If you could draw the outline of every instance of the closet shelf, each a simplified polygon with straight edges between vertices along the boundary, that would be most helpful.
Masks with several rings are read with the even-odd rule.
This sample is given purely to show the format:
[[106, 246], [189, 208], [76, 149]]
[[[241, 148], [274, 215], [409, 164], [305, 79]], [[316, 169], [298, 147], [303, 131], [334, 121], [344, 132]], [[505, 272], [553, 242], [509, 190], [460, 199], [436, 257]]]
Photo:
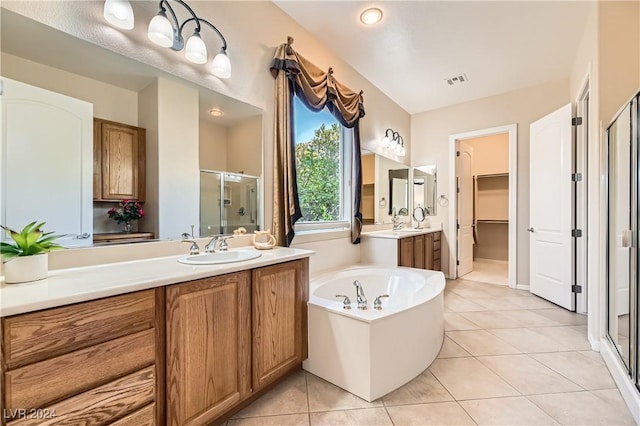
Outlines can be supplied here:
[[508, 220], [504, 219], [478, 219], [477, 218], [476, 223], [483, 223], [502, 224], [508, 224], [509, 222]]
[[494, 178], [505, 177], [509, 177], [509, 173], [498, 173], [494, 174], [480, 174], [473, 177], [477, 179], [480, 178]]

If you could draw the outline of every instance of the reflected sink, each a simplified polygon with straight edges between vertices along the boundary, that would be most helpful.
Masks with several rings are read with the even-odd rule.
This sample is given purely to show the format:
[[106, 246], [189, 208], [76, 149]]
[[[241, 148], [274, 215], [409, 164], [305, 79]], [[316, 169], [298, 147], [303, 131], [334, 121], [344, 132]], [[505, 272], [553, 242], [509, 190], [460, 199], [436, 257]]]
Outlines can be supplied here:
[[259, 257], [263, 254], [254, 250], [244, 250], [235, 250], [223, 252], [207, 253], [186, 256], [178, 259], [178, 262], [191, 265], [211, 265], [229, 263], [239, 262], [254, 259]]

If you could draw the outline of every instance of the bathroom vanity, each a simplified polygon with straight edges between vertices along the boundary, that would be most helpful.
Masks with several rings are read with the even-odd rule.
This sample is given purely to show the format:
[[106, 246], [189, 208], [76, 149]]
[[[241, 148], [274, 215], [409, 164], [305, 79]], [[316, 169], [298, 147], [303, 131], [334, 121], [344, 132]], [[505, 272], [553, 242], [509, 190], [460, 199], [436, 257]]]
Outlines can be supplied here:
[[396, 231], [391, 230], [368, 232], [362, 233], [361, 252], [362, 263], [391, 266], [400, 266], [439, 271], [441, 270], [441, 230], [437, 228], [426, 228], [420, 229], [407, 228]]
[[31, 284], [0, 286], [2, 348], [0, 352], [2, 425], [17, 426], [42, 424], [185, 425], [197, 425], [215, 423], [246, 405], [287, 374], [300, 368], [307, 351], [308, 251], [288, 248], [276, 248], [254, 260], [211, 266], [194, 266], [179, 264], [176, 256], [55, 271], [44, 281]]

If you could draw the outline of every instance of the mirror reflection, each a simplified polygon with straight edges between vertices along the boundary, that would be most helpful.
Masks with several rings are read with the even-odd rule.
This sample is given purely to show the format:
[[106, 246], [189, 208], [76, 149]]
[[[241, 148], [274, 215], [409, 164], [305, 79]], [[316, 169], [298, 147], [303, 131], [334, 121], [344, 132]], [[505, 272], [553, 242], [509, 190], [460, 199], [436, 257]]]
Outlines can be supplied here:
[[[362, 174], [363, 178], [362, 197], [362, 204], [363, 222], [366, 224], [373, 224], [392, 223], [391, 204], [391, 193], [392, 183], [389, 178], [389, 170], [405, 170], [408, 176], [408, 169], [405, 165], [380, 155], [367, 150], [362, 150]], [[408, 203], [404, 208], [408, 210]], [[402, 198], [399, 195], [397, 199]]]
[[437, 192], [436, 165], [424, 165], [426, 166], [414, 167], [413, 170], [413, 204], [414, 210], [419, 207], [424, 209], [424, 214], [427, 216], [434, 216], [437, 214], [436, 207], [436, 194]]
[[389, 179], [389, 198], [390, 200], [388, 213], [393, 216], [395, 214], [404, 215], [408, 215], [409, 191], [408, 180], [409, 182], [408, 174], [409, 170], [406, 168], [403, 169], [391, 170], [388, 171]]
[[[71, 235], [78, 245], [90, 245], [93, 239], [111, 242], [123, 231], [122, 226], [109, 217], [108, 212], [124, 198], [144, 202], [145, 217], [133, 222], [133, 230], [146, 238], [177, 238], [201, 222], [205, 224], [200, 235], [208, 235], [210, 230], [228, 233], [235, 224], [248, 229], [260, 229], [262, 214], [259, 179], [262, 175], [262, 110], [181, 79], [149, 66], [86, 42], [2, 8], [1, 19], [1, 76], [47, 90], [60, 97], [71, 97], [92, 104], [94, 119], [101, 119], [101, 127], [94, 126], [94, 141], [90, 141], [79, 168], [93, 170], [93, 181], [75, 184], [93, 186], [93, 191], [78, 201], [77, 191], [65, 194], [65, 187], [56, 188], [59, 202], [20, 212], [20, 216], [47, 221], [48, 230]], [[209, 217], [199, 221], [200, 170], [214, 170], [248, 177], [251, 189], [235, 189], [235, 182], [226, 181], [233, 196], [225, 199], [234, 205], [233, 220], [231, 205], [215, 224]], [[92, 212], [81, 228], [70, 227], [63, 218], [79, 215], [65, 210], [71, 208]], [[58, 152], [52, 163], [58, 174], [68, 153]], [[9, 226], [20, 228], [25, 224], [6, 223], [7, 217], [18, 217], [5, 211], [12, 206], [2, 205], [2, 220]], [[6, 175], [4, 182], [19, 182], [17, 176]], [[50, 137], [44, 143], [57, 147], [57, 142]], [[12, 191], [28, 191], [29, 188], [11, 187]], [[136, 241], [136, 235], [128, 235], [126, 241]], [[82, 234], [89, 234], [89, 238], [78, 240]], [[75, 194], [73, 202], [68, 202], [70, 194]], [[252, 188], [256, 193], [249, 197]]]

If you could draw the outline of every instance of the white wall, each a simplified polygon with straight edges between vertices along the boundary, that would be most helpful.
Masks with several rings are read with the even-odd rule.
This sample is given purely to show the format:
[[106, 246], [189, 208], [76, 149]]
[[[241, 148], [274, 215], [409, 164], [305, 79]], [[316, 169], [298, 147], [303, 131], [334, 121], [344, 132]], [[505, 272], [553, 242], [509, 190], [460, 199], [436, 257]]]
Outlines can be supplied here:
[[[569, 102], [569, 79], [527, 88], [478, 100], [413, 115], [411, 119], [411, 132], [413, 141], [421, 141], [412, 144], [411, 165], [436, 164], [438, 172], [438, 196], [443, 193], [449, 200], [455, 195], [453, 189], [449, 187], [449, 135], [518, 123], [518, 189], [517, 209], [518, 213], [517, 248], [518, 258], [517, 283], [526, 285], [529, 281], [529, 237], [527, 232], [529, 215], [529, 124]], [[442, 269], [446, 271], [449, 266], [449, 247], [455, 236], [449, 235], [449, 213], [448, 206], [439, 205], [436, 217], [432, 219], [443, 224], [444, 234], [442, 253]]]
[[171, 238], [180, 238], [181, 233], [190, 232], [191, 225], [197, 226], [199, 222], [199, 166], [198, 162], [199, 148], [199, 122], [198, 91], [171, 80], [158, 79], [158, 206], [159, 218], [158, 237], [162, 239]]
[[29, 84], [79, 99], [92, 103], [94, 107], [94, 116], [100, 118], [136, 126], [138, 125], [138, 96], [136, 92], [105, 83], [15, 56], [3, 52], [0, 56], [0, 75]]
[[227, 154], [227, 166], [226, 170], [232, 172], [241, 172], [248, 175], [259, 176], [262, 174], [262, 131], [263, 123], [262, 116], [255, 116], [242, 121], [233, 126], [229, 127], [228, 131]]
[[199, 163], [200, 169], [207, 170], [223, 171], [227, 170], [227, 129], [204, 120], [200, 120], [199, 125]]

